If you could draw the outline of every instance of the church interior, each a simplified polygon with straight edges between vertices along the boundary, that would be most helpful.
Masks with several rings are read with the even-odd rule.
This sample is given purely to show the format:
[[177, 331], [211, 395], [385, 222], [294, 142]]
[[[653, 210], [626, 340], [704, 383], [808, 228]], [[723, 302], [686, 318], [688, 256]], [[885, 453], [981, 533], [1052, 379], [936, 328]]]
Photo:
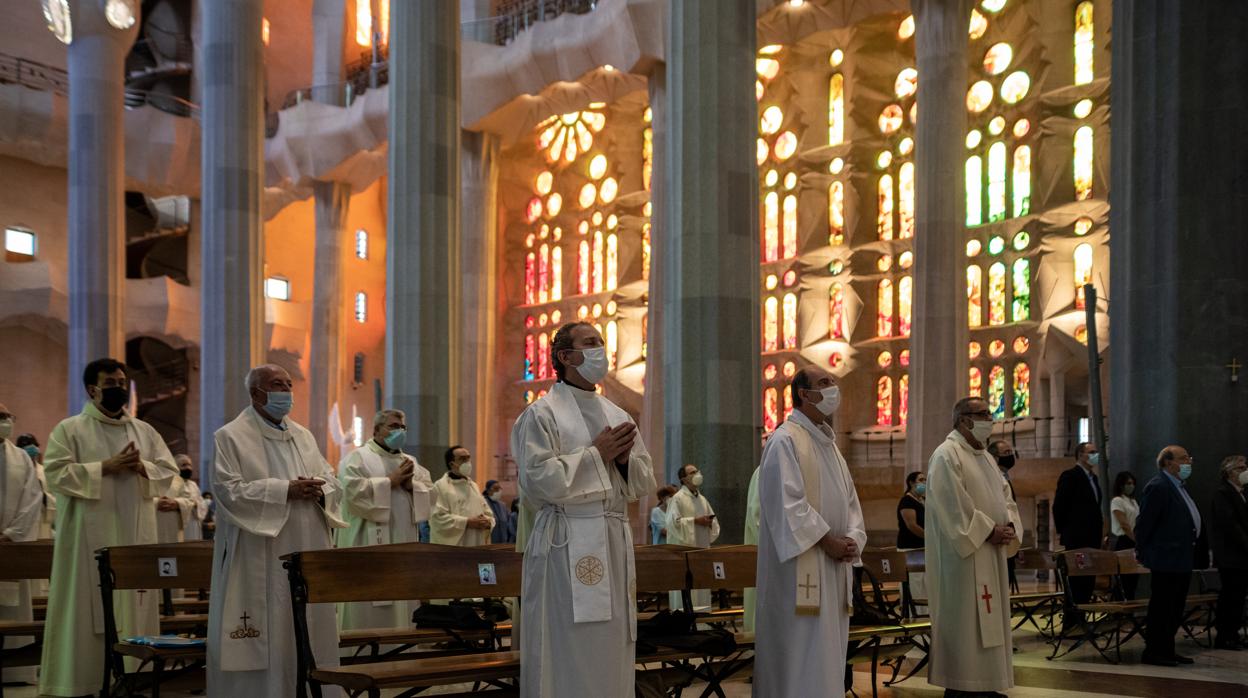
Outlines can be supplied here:
[[[861, 504], [869, 549], [896, 550], [899, 498], [949, 432], [954, 400], [979, 396], [1018, 460], [1008, 477], [1022, 523], [1021, 546], [1050, 554], [1060, 546], [1052, 512], [1058, 480], [1090, 442], [1105, 455], [1104, 485], [1119, 471], [1150, 480], [1158, 448], [1182, 442], [1198, 462], [1189, 487], [1201, 509], [1220, 484], [1217, 463], [1246, 449], [1240, 362], [1248, 351], [1248, 239], [1242, 231], [1246, 98], [1234, 85], [1248, 68], [1245, 8], [1146, 0], [231, 0], [9, 0], [0, 44], [0, 366], [0, 400], [40, 443], [87, 399], [78, 380], [88, 361], [110, 355], [125, 363], [133, 415], [153, 426], [173, 454], [188, 454], [203, 492], [212, 491], [213, 434], [249, 404], [243, 377], [256, 364], [276, 364], [293, 379], [291, 419], [307, 428], [332, 467], [371, 441], [380, 409], [406, 409], [409, 452], [438, 479], [447, 448], [467, 446], [478, 489], [496, 481], [506, 503], [520, 496], [520, 465], [510, 440], [516, 419], [556, 386], [555, 332], [567, 322], [589, 322], [603, 338], [609, 367], [598, 391], [635, 420], [660, 484], [677, 482], [684, 463], [697, 464], [723, 530], [718, 544], [742, 544], [749, 484], [767, 439], [794, 414], [793, 376], [808, 366], [829, 372], [843, 395], [832, 426]], [[1215, 651], [1194, 624], [1180, 643], [1196, 668], [1138, 666], [1139, 640], [1112, 663], [1094, 642], [1057, 659], [1051, 624], [1021, 623], [1014, 637], [1015, 696], [1244, 694], [1248, 653]], [[871, 659], [850, 662], [856, 695], [934, 696], [923, 672], [889, 687]], [[633, 539], [649, 543], [652, 491], [628, 508]], [[1055, 569], [1018, 570], [1024, 592], [1051, 593]], [[727, 695], [750, 695], [739, 676], [723, 683]], [[910, 674], [920, 650], [894, 660]], [[471, 681], [429, 692], [466, 693]], [[9, 696], [40, 695], [10, 682]], [[683, 694], [702, 695], [703, 677]]]

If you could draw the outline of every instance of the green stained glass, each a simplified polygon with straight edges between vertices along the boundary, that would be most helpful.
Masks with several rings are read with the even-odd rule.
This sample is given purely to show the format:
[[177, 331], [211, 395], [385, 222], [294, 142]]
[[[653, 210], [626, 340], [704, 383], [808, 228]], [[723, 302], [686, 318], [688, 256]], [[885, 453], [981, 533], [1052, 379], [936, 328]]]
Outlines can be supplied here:
[[1004, 239], [999, 236], [993, 236], [989, 241], [988, 250], [991, 255], [999, 255], [1004, 250], [1005, 244]]
[[1020, 251], [1025, 250], [1030, 243], [1030, 237], [1029, 233], [1025, 231], [1021, 231], [1014, 236], [1013, 241], [1013, 246], [1015, 250]]
[[989, 374], [987, 401], [991, 412], [994, 419], [999, 420], [1005, 418], [1005, 396], [1006, 382], [1005, 370], [1001, 365], [993, 366]]
[[1015, 365], [1013, 372], [1013, 394], [1012, 415], [1016, 418], [1030, 416], [1030, 369], [1026, 363], [1021, 362]]
[[1018, 259], [1013, 263], [1012, 272], [1013, 291], [1012, 312], [1012, 322], [1018, 322], [1029, 320], [1030, 316], [1030, 268], [1029, 261], [1025, 259]]
[[968, 157], [965, 173], [966, 187], [966, 226], [976, 226], [982, 224], [982, 161], [979, 155]]

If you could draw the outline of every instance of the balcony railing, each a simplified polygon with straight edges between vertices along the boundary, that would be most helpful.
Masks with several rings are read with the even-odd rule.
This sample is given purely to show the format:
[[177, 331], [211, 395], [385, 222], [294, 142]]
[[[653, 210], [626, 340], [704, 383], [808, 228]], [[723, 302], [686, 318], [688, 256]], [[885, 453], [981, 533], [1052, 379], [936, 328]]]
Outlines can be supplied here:
[[595, 9], [600, 0], [503, 0], [498, 7], [499, 15], [461, 24], [461, 38], [468, 40], [505, 46], [519, 34], [538, 22], [549, 20], [566, 13], [577, 14], [587, 14]]
[[0, 54], [0, 83], [18, 84], [32, 89], [51, 92], [68, 96], [69, 80], [67, 71], [25, 59], [5, 54]]

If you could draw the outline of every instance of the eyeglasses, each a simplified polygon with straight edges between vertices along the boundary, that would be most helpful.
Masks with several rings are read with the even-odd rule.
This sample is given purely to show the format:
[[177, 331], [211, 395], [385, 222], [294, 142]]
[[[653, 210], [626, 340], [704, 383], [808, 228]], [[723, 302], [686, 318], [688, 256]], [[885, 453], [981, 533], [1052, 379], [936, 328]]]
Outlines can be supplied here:
[[12, 420], [16, 421], [16, 415], [10, 413], [4, 412], [0, 412], [0, 420]]

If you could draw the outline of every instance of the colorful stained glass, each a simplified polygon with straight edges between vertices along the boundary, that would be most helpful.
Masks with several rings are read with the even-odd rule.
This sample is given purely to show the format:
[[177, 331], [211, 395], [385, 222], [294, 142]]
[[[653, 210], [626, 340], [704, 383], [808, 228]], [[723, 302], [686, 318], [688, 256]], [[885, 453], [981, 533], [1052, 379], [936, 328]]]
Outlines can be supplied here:
[[797, 348], [797, 328], [798, 302], [797, 297], [794, 293], [789, 293], [784, 295], [782, 308], [783, 314], [783, 345], [785, 349], [793, 349]]
[[1084, 310], [1086, 303], [1084, 285], [1092, 283], [1093, 275], [1093, 247], [1089, 244], [1085, 243], [1077, 246], [1074, 252], [1074, 281], [1076, 293], [1075, 308]]
[[980, 342], [974, 341], [968, 342], [968, 357], [971, 361], [977, 358], [982, 354], [982, 346]]
[[529, 202], [526, 208], [525, 217], [527, 223], [532, 223], [538, 219], [541, 216], [543, 207], [542, 200], [537, 197], [533, 197]]
[[538, 336], [537, 360], [538, 364], [537, 379], [543, 380], [553, 373], [550, 364], [549, 339], [549, 335], [542, 331]]
[[533, 252], [529, 252], [526, 257], [525, 266], [525, 304], [532, 304], [536, 303], [537, 295], [537, 267], [536, 256]]
[[991, 104], [994, 94], [992, 84], [985, 80], [980, 80], [972, 85], [968, 90], [966, 100], [966, 107], [971, 113], [976, 114], [983, 112]]
[[617, 366], [619, 333], [618, 322], [615, 320], [611, 320], [606, 323], [605, 342], [609, 369], [614, 370]]
[[1021, 231], [1015, 235], [1012, 241], [1013, 248], [1017, 251], [1023, 251], [1030, 245], [1030, 236], [1028, 232], [1024, 231]]
[[911, 250], [905, 250], [898, 257], [898, 265], [902, 270], [912, 268], [914, 258]]
[[914, 16], [911, 14], [904, 18], [900, 24], [897, 31], [897, 35], [900, 40], [907, 40], [913, 36], [916, 28]]
[[558, 301], [562, 299], [562, 248], [556, 245], [551, 251], [550, 262], [550, 284], [549, 299], [552, 301]]
[[798, 143], [797, 136], [791, 131], [785, 131], [777, 137], [773, 147], [773, 153], [777, 161], [783, 162], [789, 159], [796, 151]]
[[892, 335], [893, 323], [893, 285], [890, 279], [883, 279], [878, 282], [877, 295], [877, 337], [888, 337]]
[[769, 387], [764, 390], [764, 403], [763, 407], [764, 415], [764, 427], [766, 432], [774, 431], [779, 424], [780, 419], [778, 399], [780, 398], [776, 387]]
[[892, 365], [893, 358], [891, 352], [887, 351], [881, 351], [877, 358], [877, 365], [881, 368], [887, 368]]
[[848, 332], [843, 284], [833, 282], [829, 291], [829, 334], [831, 339], [838, 340], [848, 339]]
[[988, 355], [993, 358], [998, 358], [1004, 354], [1005, 348], [1005, 342], [999, 339], [993, 339], [988, 346]]
[[844, 356], [838, 352], [833, 352], [829, 358], [829, 366], [834, 369], [840, 369], [844, 364]]
[[644, 223], [642, 229], [643, 236], [642, 239], [642, 277], [643, 281], [648, 281], [650, 276], [651, 256], [651, 223]]
[[549, 171], [541, 171], [535, 179], [535, 189], [538, 194], [545, 195], [551, 192], [553, 185], [553, 174]]
[[976, 9], [972, 9], [970, 21], [969, 20], [968, 33], [969, 37], [972, 41], [982, 37], [987, 30], [988, 26], [986, 18]]
[[779, 320], [779, 300], [773, 296], [766, 299], [764, 305], [763, 352], [773, 352], [778, 350]]
[[786, 195], [783, 200], [782, 237], [782, 256], [787, 259], [797, 255], [798, 240], [797, 197], [793, 195]]
[[877, 232], [880, 240], [893, 240], [893, 213], [894, 209], [893, 180], [891, 175], [885, 174], [880, 177], [877, 188], [878, 192], [877, 199], [878, 203], [877, 216]]
[[895, 95], [900, 99], [905, 99], [915, 94], [917, 90], [917, 70], [909, 67], [900, 71], [895, 80], [894, 87]]
[[903, 374], [900, 378], [898, 383], [899, 401], [899, 422], [902, 426], [906, 425], [908, 421], [909, 393], [909, 378], [908, 374]]
[[1030, 89], [1030, 79], [1027, 73], [1023, 71], [1016, 71], [1007, 76], [1002, 83], [1000, 90], [1001, 96], [1003, 101], [1008, 104], [1015, 104], [1023, 99]]
[[772, 262], [779, 259], [780, 227], [779, 194], [773, 191], [765, 195], [763, 205], [764, 212], [763, 257], [763, 262]]
[[988, 273], [988, 325], [1001, 325], [1005, 323], [1006, 317], [1006, 302], [1005, 281], [1006, 269], [1004, 263], [998, 262], [990, 267]]
[[1073, 110], [1073, 113], [1076, 118], [1083, 119], [1090, 115], [1093, 107], [1093, 102], [1089, 99], [1084, 99], [1077, 102]]
[[597, 187], [591, 182], [587, 182], [582, 187], [578, 195], [578, 204], [581, 209], [586, 209], [592, 206], [597, 196]]
[[876, 424], [879, 426], [892, 426], [892, 379], [888, 376], [882, 376], [877, 383], [877, 417]]
[[840, 72], [831, 76], [829, 84], [829, 101], [828, 112], [829, 134], [829, 145], [837, 145], [844, 142], [845, 113], [844, 100], [844, 77]]
[[1080, 344], [1087, 345], [1088, 343], [1088, 333], [1086, 325], [1082, 325], [1077, 326], [1074, 332], [1074, 337]]
[[793, 410], [792, 385], [785, 385], [783, 391], [783, 417], [786, 421], [790, 416]]
[[977, 367], [971, 367], [968, 372], [968, 395], [974, 397], [983, 397], [983, 377], [981, 369]]
[[601, 231], [595, 231], [593, 238], [593, 261], [591, 277], [592, 279], [592, 292], [597, 293], [602, 292], [604, 287], [604, 239]]
[[653, 164], [653, 129], [648, 127], [643, 130], [642, 169], [643, 185], [646, 191], [650, 191], [652, 178]]
[[1012, 266], [1012, 322], [1026, 321], [1030, 319], [1030, 265], [1028, 259], [1016, 259]]
[[910, 363], [910, 349], [903, 349], [899, 354], [899, 362], [902, 367], [909, 367]]
[[968, 316], [968, 326], [973, 328], [982, 326], [982, 269], [976, 265], [969, 265], [966, 272], [967, 282]]
[[1014, 352], [1020, 354], [1024, 354], [1030, 349], [1030, 340], [1025, 336], [1017, 336], [1013, 342], [1012, 347]]
[[908, 275], [901, 278], [898, 284], [898, 308], [899, 334], [902, 336], [909, 336], [911, 331], [913, 293], [913, 278]]
[[779, 73], [780, 65], [777, 60], [769, 58], [758, 58], [756, 61], [756, 71], [759, 77], [769, 81], [775, 77]]
[[617, 288], [618, 282], [618, 236], [610, 233], [607, 237], [606, 264], [606, 290], [613, 290]]
[[524, 369], [523, 378], [530, 381], [535, 379], [536, 361], [536, 349], [534, 336], [530, 334], [525, 336], [524, 361]]
[[998, 365], [992, 367], [989, 373], [987, 401], [991, 412], [994, 419], [999, 420], [1005, 418], [1005, 401], [1006, 383], [1004, 367]]
[[1028, 215], [1030, 208], [1031, 180], [1031, 150], [1029, 146], [1024, 145], [1016, 148], [1013, 157], [1012, 185], [1013, 217]]
[[1075, 222], [1074, 229], [1074, 234], [1077, 236], [1082, 236], [1091, 231], [1093, 224], [1092, 220], [1085, 217], [1081, 217]]
[[973, 155], [967, 159], [965, 171], [966, 205], [966, 226], [976, 226], [982, 224], [982, 161], [979, 155]]
[[838, 180], [831, 183], [828, 190], [829, 204], [829, 244], [834, 246], [844, 244], [844, 226], [845, 222], [844, 205], [844, 183]]
[[997, 141], [990, 146], [988, 152], [988, 218], [991, 223], [1005, 218], [1006, 208], [1006, 147], [1003, 142]]
[[1093, 148], [1094, 144], [1093, 129], [1089, 126], [1085, 126], [1076, 130], [1074, 138], [1074, 172], [1075, 200], [1080, 201], [1091, 198], [1093, 183]]
[[1030, 123], [1028, 119], [1022, 118], [1015, 122], [1012, 131], [1015, 138], [1023, 138], [1030, 132]]
[[883, 109], [878, 119], [878, 126], [881, 133], [885, 135], [891, 134], [897, 131], [902, 125], [904, 121], [904, 113], [900, 105], [894, 104], [890, 104]]
[[588, 241], [583, 240], [578, 244], [577, 265], [577, 294], [586, 294], [590, 292], [590, 277], [591, 271], [590, 250]]
[[777, 133], [783, 123], [783, 111], [779, 106], [773, 105], [765, 108], [760, 118], [760, 132], [766, 135], [771, 135]]
[[988, 250], [989, 254], [995, 256], [999, 255], [1004, 251], [1005, 245], [1004, 237], [999, 236], [993, 236], [989, 239], [988, 246]]
[[997, 43], [988, 49], [983, 60], [983, 65], [984, 71], [990, 75], [998, 75], [1004, 72], [1009, 66], [1013, 57], [1013, 51], [1011, 46], [1007, 43]]
[[1094, 78], [1094, 40], [1093, 3], [1090, 0], [1077, 4], [1075, 12], [1074, 52], [1075, 74], [1074, 83], [1078, 85], [1090, 83]]
[[902, 239], [912, 238], [914, 234], [915, 208], [915, 167], [913, 162], [904, 162], [899, 166], [898, 177], [899, 192], [898, 205], [899, 231], [898, 237]]
[[967, 242], [966, 247], [966, 257], [975, 257], [982, 251], [982, 245], [980, 241], [976, 239], [972, 239]]
[[1020, 362], [1013, 368], [1013, 393], [1012, 416], [1016, 418], [1030, 416], [1030, 380], [1031, 374], [1029, 366], [1024, 362]]

